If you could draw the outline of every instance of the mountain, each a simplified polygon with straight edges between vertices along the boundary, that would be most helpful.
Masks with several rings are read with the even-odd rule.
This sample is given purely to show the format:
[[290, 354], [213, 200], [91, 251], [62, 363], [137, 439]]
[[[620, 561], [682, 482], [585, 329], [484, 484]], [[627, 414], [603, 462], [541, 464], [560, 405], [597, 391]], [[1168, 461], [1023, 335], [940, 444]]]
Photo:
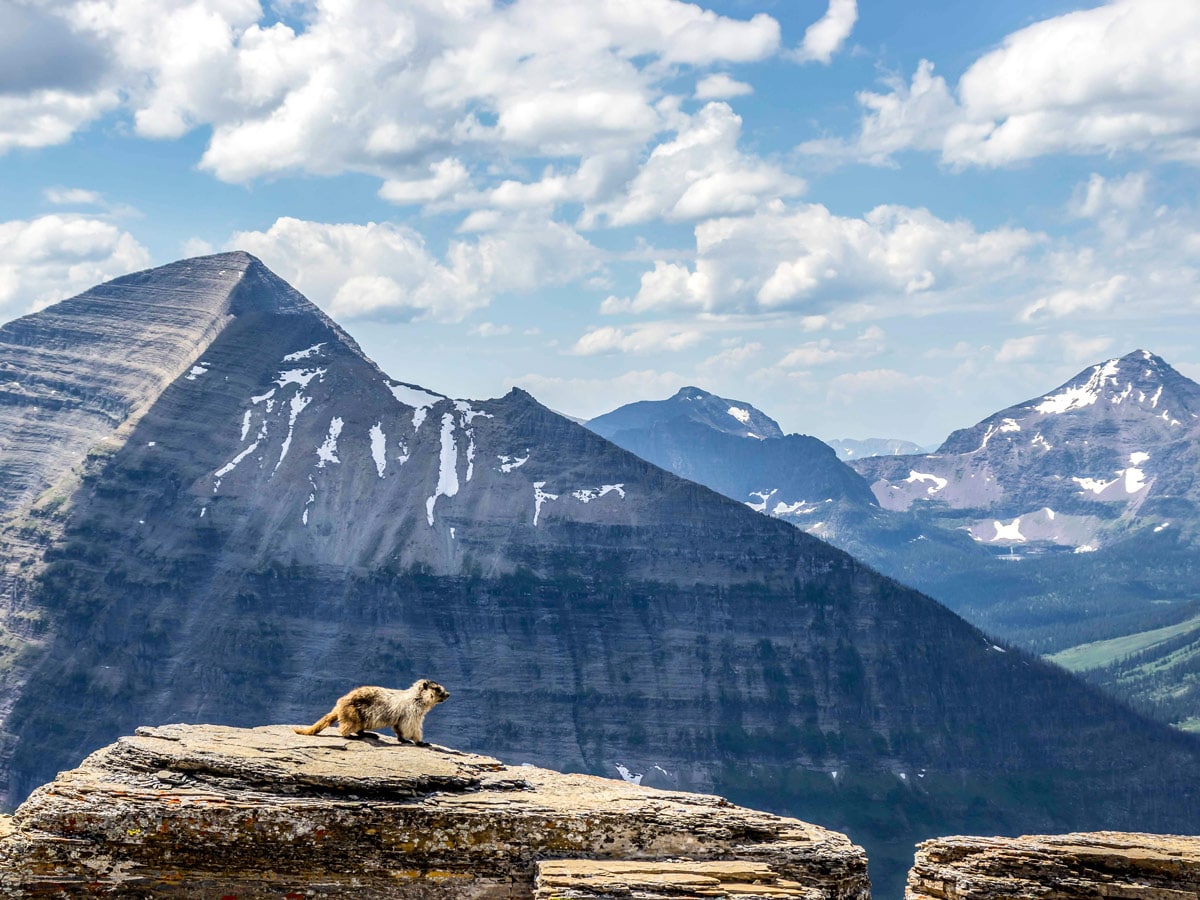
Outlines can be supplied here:
[[638, 401], [593, 419], [586, 423], [591, 430], [611, 439], [621, 432], [643, 430], [659, 422], [680, 420], [697, 423], [719, 433], [760, 440], [783, 437], [779, 424], [751, 405], [742, 401], [724, 399], [695, 387], [683, 387], [674, 396], [662, 401]]
[[721, 398], [695, 387], [686, 387], [667, 400], [636, 402], [586, 422], [588, 428], [648, 461], [749, 505], [753, 509], [803, 524], [810, 533], [821, 535], [833, 504], [867, 508], [878, 506], [868, 484], [818, 439], [802, 435], [784, 435], [776, 422], [748, 403]]
[[829, 446], [834, 449], [840, 459], [847, 460], [873, 456], [918, 454], [925, 451], [921, 446], [908, 440], [880, 438], [871, 438], [862, 440], [840, 439], [825, 441]]
[[1178, 518], [1190, 535], [1200, 496], [1200, 387], [1150, 352], [1142, 350], [1092, 366], [1052, 392], [1001, 411], [968, 428], [954, 432], [934, 453], [918, 457], [876, 457], [855, 462], [855, 468], [870, 480], [881, 506], [904, 511], [916, 503], [956, 510], [977, 510], [981, 519], [971, 525], [972, 536], [983, 543], [1039, 543], [1088, 552], [1143, 525], [1170, 528], [1169, 518]]
[[[19, 385], [5, 395], [5, 565], [0, 611], [3, 686], [2, 773], [9, 804], [89, 752], [142, 724], [189, 721], [234, 725], [311, 722], [356, 683], [404, 686], [417, 677], [436, 677], [453, 695], [426, 724], [428, 739], [567, 770], [616, 775], [620, 766], [645, 774], [645, 783], [714, 791], [848, 831], [872, 857], [876, 890], [897, 892], [916, 839], [944, 833], [1021, 833], [1116, 827], [1191, 833], [1200, 825], [1200, 741], [1144, 719], [1057, 668], [993, 641], [942, 606], [788, 524], [655, 467], [516, 391], [486, 402], [457, 400], [383, 374], [339, 327], [247, 253], [184, 261], [117, 280], [0, 329], [0, 363]], [[751, 446], [780, 441], [728, 435]]]
[[[925, 591], [989, 632], [1044, 654], [1163, 721], [1200, 731], [1200, 567], [1196, 544], [1200, 387], [1145, 350], [1094, 365], [1049, 393], [1001, 411], [952, 435], [935, 453], [861, 458], [847, 464], [870, 481], [876, 504], [833, 486], [846, 480], [824, 477], [826, 503], [813, 503], [821, 488], [791, 483], [815, 468], [816, 449], [787, 451], [787, 441], [812, 441], [798, 436], [744, 442], [669, 415], [673, 403], [639, 404], [641, 427], [609, 432], [614, 441], [655, 463], [828, 540], [889, 575]], [[623, 420], [628, 406], [593, 421]]]
[[1017, 563], [1000, 590], [980, 591], [978, 577], [950, 571], [919, 584], [974, 621], [1045, 653], [1162, 719], [1200, 729], [1200, 482], [1200, 387], [1150, 351], [1140, 350], [1093, 365], [1050, 392], [995, 413], [971, 427], [954, 432], [932, 455], [857, 460], [852, 466], [870, 480], [879, 503], [891, 510], [906, 510], [927, 525], [960, 529], [980, 546]]

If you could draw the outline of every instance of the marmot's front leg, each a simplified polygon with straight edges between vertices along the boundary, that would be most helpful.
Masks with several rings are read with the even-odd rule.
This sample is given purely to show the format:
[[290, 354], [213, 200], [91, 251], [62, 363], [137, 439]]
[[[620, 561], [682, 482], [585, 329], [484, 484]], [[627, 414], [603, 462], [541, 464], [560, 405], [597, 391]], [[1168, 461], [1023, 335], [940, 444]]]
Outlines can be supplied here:
[[401, 731], [400, 727], [401, 726], [397, 725], [392, 727], [394, 732], [395, 732], [398, 742], [402, 744], [406, 744], [411, 743], [404, 735]]

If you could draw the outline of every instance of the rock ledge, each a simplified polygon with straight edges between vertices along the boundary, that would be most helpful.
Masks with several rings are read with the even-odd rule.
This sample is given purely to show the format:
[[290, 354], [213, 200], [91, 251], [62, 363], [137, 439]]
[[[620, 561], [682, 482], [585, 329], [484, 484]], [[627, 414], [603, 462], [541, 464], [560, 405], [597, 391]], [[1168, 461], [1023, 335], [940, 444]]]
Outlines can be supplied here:
[[0, 893], [7, 897], [300, 897], [529, 898], [651, 896], [867, 900], [866, 854], [843, 835], [802, 822], [737, 807], [717, 797], [654, 790], [600, 778], [505, 765], [494, 759], [442, 748], [401, 745], [391, 738], [302, 737], [283, 726], [242, 729], [214, 726], [173, 725], [138, 729], [33, 793], [9, 821], [0, 820]]
[[1041, 900], [1077, 900], [1099, 898], [1121, 898], [1125, 900], [1196, 900], [1200, 895], [1200, 837], [1101, 832], [1013, 838], [947, 837], [919, 843], [905, 893], [906, 900], [1011, 900], [1015, 898], [1037, 898]]

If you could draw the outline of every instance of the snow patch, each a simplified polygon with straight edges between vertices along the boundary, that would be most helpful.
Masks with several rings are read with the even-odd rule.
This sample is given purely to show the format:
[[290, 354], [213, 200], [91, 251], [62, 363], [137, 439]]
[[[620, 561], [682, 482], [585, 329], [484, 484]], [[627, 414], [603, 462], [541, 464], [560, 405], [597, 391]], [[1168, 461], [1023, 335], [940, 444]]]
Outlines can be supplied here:
[[1078, 554], [1095, 552], [1098, 548], [1094, 545], [1090, 544], [1086, 544], [1078, 546], [1074, 549], [1073, 553]]
[[468, 401], [462, 400], [456, 400], [454, 403], [455, 408], [461, 415], [461, 420], [464, 425], [469, 425], [475, 417], [495, 418], [492, 414], [479, 410], [473, 409]]
[[819, 509], [818, 504], [810, 504], [802, 500], [789, 504], [782, 501], [778, 502], [770, 514], [777, 517], [788, 515], [797, 516], [811, 513]]
[[434, 523], [434, 508], [438, 497], [443, 496], [451, 497], [456, 495], [459, 489], [457, 470], [457, 446], [454, 435], [455, 422], [453, 414], [445, 413], [442, 417], [439, 474], [439, 478], [434, 494], [427, 499], [427, 521], [431, 527]]
[[406, 406], [413, 408], [413, 428], [418, 430], [426, 417], [428, 408], [445, 398], [414, 386], [396, 383], [388, 385], [390, 390], [396, 400]]
[[626, 767], [619, 763], [614, 766], [623, 780], [628, 783], [636, 785], [640, 785], [644, 776], [643, 773], [633, 773]]
[[1089, 491], [1095, 494], [1099, 495], [1119, 479], [1115, 479], [1107, 482], [1101, 480], [1088, 477], [1087, 478], [1073, 477], [1072, 481], [1076, 482], [1085, 491]]
[[192, 367], [189, 373], [185, 376], [186, 380], [195, 381], [197, 377], [207, 374], [210, 368], [205, 364], [197, 364]]
[[231, 472], [248, 456], [258, 448], [260, 442], [256, 441], [245, 448], [224, 466], [217, 470], [214, 474], [215, 479], [217, 479], [217, 487], [214, 487], [214, 493], [219, 486], [220, 480]]
[[341, 464], [337, 456], [337, 441], [344, 424], [341, 417], [333, 417], [330, 423], [328, 432], [324, 442], [316, 451], [318, 458], [317, 468], [323, 468], [329, 463]]
[[282, 370], [275, 383], [281, 388], [293, 383], [299, 385], [301, 389], [307, 388], [308, 384], [315, 378], [322, 379], [328, 370], [324, 368], [304, 369], [298, 369]]
[[[250, 399], [252, 405], [257, 405], [264, 401], [269, 401], [273, 398], [277, 388], [271, 388], [264, 394], [257, 396], [252, 396]], [[270, 403], [267, 408], [270, 412], [271, 405]]]
[[1127, 493], [1135, 493], [1146, 487], [1144, 470], [1132, 466], [1124, 470], [1125, 489]]
[[1164, 530], [1169, 527], [1171, 523], [1167, 522], [1163, 522], [1163, 523], [1157, 526], [1153, 529], [1154, 533], [1158, 533]]
[[497, 470], [503, 473], [508, 473], [520, 467], [526, 463], [530, 456], [530, 452], [527, 448], [523, 457], [519, 457], [504, 455], [498, 455], [501, 464]]
[[247, 409], [244, 414], [241, 427], [240, 442], [244, 442], [248, 434], [251, 425], [252, 411], [251, 409]]
[[377, 422], [369, 431], [371, 448], [371, 454], [376, 466], [378, 477], [383, 478], [385, 473], [386, 463], [386, 437], [383, 431], [381, 422]]
[[283, 442], [279, 459], [276, 464], [273, 471], [277, 471], [289, 451], [294, 431], [294, 427], [298, 416], [307, 406], [311, 402], [311, 398], [303, 395], [298, 392], [290, 399], [289, 410], [288, 432]]
[[541, 481], [533, 483], [534, 493], [535, 511], [532, 525], [537, 526], [541, 508], [543, 504], [546, 500], [557, 500], [560, 496], [543, 491], [546, 481]]
[[316, 498], [316, 488], [315, 481], [311, 473], [308, 477], [310, 485], [310, 492], [306, 501], [302, 514], [302, 524], [306, 526], [308, 524], [309, 510]]
[[1130, 454], [1129, 461], [1130, 465], [1134, 466], [1138, 466], [1150, 459], [1150, 454], [1142, 451], [1137, 451]]
[[1106, 383], [1115, 380], [1119, 373], [1119, 360], [1113, 359], [1101, 365], [1094, 366], [1090, 378], [1084, 385], [1067, 387], [1058, 394], [1045, 396], [1041, 403], [1034, 406], [1035, 411], [1046, 414], [1061, 414], [1072, 410], [1086, 407], [1094, 404], [1100, 396]]
[[948, 485], [948, 480], [929, 473], [921, 473], [911, 469], [909, 476], [905, 479], [905, 483], [920, 483], [931, 482], [931, 487], [928, 488], [927, 493], [932, 495], [944, 489]]
[[751, 415], [748, 410], [734, 406], [732, 406], [727, 410], [728, 414], [743, 424], [747, 424], [749, 422]]
[[573, 491], [571, 495], [585, 504], [602, 497], [612, 492], [616, 492], [622, 500], [625, 496], [625, 491], [622, 484], [606, 484], [596, 489], [584, 489]]
[[1157, 406], [1162, 394], [1164, 385], [1160, 384], [1155, 393], [1151, 398], [1150, 401], [1152, 408], [1157, 408]]
[[774, 494], [777, 493], [778, 489], [772, 489], [768, 491], [751, 491], [748, 496], [760, 498], [760, 503], [755, 503], [745, 500], [745, 504], [757, 512], [765, 513], [769, 501]]
[[1031, 441], [1031, 446], [1039, 446], [1046, 451], [1053, 449], [1053, 445], [1049, 444], [1039, 431]]
[[1010, 523], [1006, 525], [999, 521], [994, 521], [995, 532], [994, 541], [1000, 541], [1002, 540], [1023, 542], [1027, 539], [1020, 533], [1020, 525], [1021, 517], [1018, 516]]
[[321, 342], [305, 349], [288, 354], [283, 357], [283, 362], [296, 362], [313, 356], [319, 353], [325, 342]]

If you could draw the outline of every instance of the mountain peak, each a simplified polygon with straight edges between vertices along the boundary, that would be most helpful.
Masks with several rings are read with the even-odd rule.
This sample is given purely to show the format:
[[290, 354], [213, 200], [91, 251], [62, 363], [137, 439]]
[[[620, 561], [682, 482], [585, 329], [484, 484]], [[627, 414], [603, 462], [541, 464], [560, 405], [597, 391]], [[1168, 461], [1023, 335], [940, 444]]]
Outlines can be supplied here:
[[[1127, 402], [1144, 405], [1158, 417], [1162, 416], [1162, 400], [1167, 399], [1176, 409], [1190, 413], [1200, 400], [1200, 387], [1179, 373], [1164, 360], [1147, 350], [1139, 349], [1120, 357], [1115, 357], [1089, 367], [1048, 394], [1012, 409], [1020, 411], [1032, 411], [1040, 414], [1055, 415], [1091, 407], [1103, 400], [1115, 407]], [[1171, 395], [1183, 395], [1164, 397], [1164, 389]], [[1165, 421], [1173, 419], [1169, 414]]]
[[761, 440], [783, 437], [783, 432], [777, 422], [750, 404], [743, 401], [723, 398], [696, 386], [685, 386], [668, 399], [657, 401], [641, 401], [626, 405], [589, 421], [587, 426], [597, 433], [610, 438], [621, 430], [650, 428], [656, 424], [682, 418], [698, 422], [718, 432]]

